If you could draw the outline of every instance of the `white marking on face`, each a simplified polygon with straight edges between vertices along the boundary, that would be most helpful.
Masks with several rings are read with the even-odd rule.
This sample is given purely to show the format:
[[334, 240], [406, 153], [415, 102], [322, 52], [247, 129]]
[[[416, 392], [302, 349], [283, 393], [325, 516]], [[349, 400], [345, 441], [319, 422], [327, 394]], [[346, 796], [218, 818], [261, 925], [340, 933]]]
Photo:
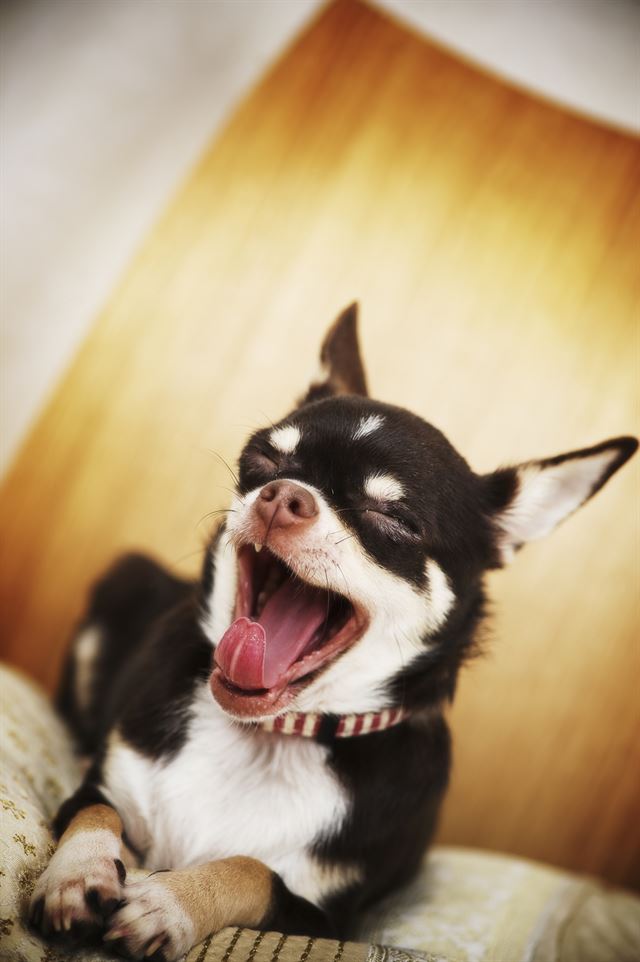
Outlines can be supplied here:
[[358, 440], [369, 435], [382, 426], [384, 419], [381, 415], [376, 414], [361, 418], [359, 423], [353, 435], [353, 440]]
[[392, 476], [387, 474], [376, 474], [370, 476], [365, 480], [364, 487], [365, 494], [374, 499], [384, 501], [393, 501], [401, 499], [405, 493], [401, 482], [396, 479]]
[[86, 710], [89, 706], [91, 692], [94, 676], [95, 661], [99, 650], [102, 638], [101, 630], [96, 626], [88, 626], [81, 631], [75, 640], [73, 647], [73, 653], [75, 672], [75, 694], [77, 702], [81, 710]]
[[[358, 580], [366, 578], [374, 613], [366, 634], [322, 673], [317, 680], [302, 691], [296, 700], [296, 710], [340, 713], [378, 711], [389, 706], [382, 695], [385, 683], [428, 648], [428, 637], [441, 627], [456, 600], [446, 575], [434, 560], [428, 559], [425, 568], [428, 581], [427, 591], [421, 592], [404, 580], [376, 564], [370, 566], [367, 573], [362, 572]], [[356, 570], [352, 559], [340, 561], [340, 567], [348, 572]]]
[[[324, 866], [311, 855], [316, 838], [339, 831], [349, 809], [345, 789], [326, 763], [327, 749], [312, 739], [269, 735], [230, 720], [214, 700], [206, 682], [194, 693], [187, 739], [180, 751], [169, 759], [151, 760], [126, 744], [120, 737], [111, 735], [100, 788], [122, 816], [125, 829], [133, 844], [145, 851], [145, 867], [150, 870], [169, 867], [177, 869], [239, 854], [255, 857], [280, 874], [290, 890], [316, 903], [356, 878], [356, 868], [347, 865], [343, 873]], [[255, 817], [259, 812], [270, 813], [266, 818]]]
[[425, 567], [425, 573], [428, 580], [428, 594], [435, 626], [438, 629], [445, 621], [455, 602], [455, 596], [445, 573], [435, 560], [429, 558]]
[[[207, 563], [213, 565], [213, 589], [207, 601], [207, 611], [203, 621], [203, 629], [206, 636], [215, 645], [233, 621], [237, 588], [237, 567], [236, 550], [230, 542], [227, 530], [224, 527], [219, 536], [219, 540], [214, 553]], [[232, 511], [237, 509], [243, 502], [235, 496], [232, 502]], [[254, 501], [260, 489], [254, 493]]]
[[271, 444], [282, 453], [289, 454], [294, 452], [301, 438], [301, 433], [298, 427], [291, 425], [287, 425], [282, 427], [272, 430], [269, 437]]
[[[270, 534], [269, 545], [301, 579], [322, 589], [329, 589], [346, 596], [369, 616], [369, 625], [363, 637], [331, 664], [289, 704], [288, 711], [348, 713], [378, 711], [391, 706], [384, 692], [387, 681], [424, 652], [429, 638], [443, 623], [455, 600], [446, 576], [434, 561], [426, 562], [427, 589], [420, 588], [382, 566], [365, 550], [357, 536], [344, 523], [344, 516], [330, 507], [318, 489], [297, 479], [295, 483], [307, 488], [317, 501], [318, 513], [314, 523], [292, 539], [284, 535], [280, 549], [277, 531]], [[224, 534], [215, 551], [215, 577], [208, 618], [203, 621], [203, 627], [214, 646], [230, 625], [234, 615], [237, 560], [235, 544], [251, 543], [255, 538], [253, 505], [262, 488], [258, 488], [243, 497], [235, 497]]]

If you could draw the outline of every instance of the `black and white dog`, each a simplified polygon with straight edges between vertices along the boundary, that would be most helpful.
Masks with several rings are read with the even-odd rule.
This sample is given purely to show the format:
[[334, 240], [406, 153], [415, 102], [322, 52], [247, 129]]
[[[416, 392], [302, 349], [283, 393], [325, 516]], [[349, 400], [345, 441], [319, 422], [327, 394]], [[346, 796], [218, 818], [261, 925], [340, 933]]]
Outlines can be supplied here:
[[[33, 892], [30, 918], [45, 934], [95, 931], [127, 957], [175, 960], [205, 936], [227, 925], [269, 928], [286, 933], [347, 936], [356, 912], [414, 874], [433, 833], [449, 773], [450, 739], [442, 709], [454, 694], [459, 667], [471, 653], [484, 608], [483, 575], [502, 565], [526, 542], [545, 535], [595, 493], [634, 452], [638, 442], [625, 436], [578, 451], [477, 476], [437, 429], [405, 410], [369, 399], [356, 336], [355, 305], [338, 318], [321, 348], [322, 373], [292, 414], [251, 436], [240, 455], [237, 491], [227, 517], [210, 543], [199, 584], [181, 581], [144, 556], [127, 556], [98, 583], [69, 657], [58, 703], [93, 762], [80, 789], [60, 808], [55, 827], [60, 844]], [[153, 872], [143, 881], [126, 881], [129, 858]]]

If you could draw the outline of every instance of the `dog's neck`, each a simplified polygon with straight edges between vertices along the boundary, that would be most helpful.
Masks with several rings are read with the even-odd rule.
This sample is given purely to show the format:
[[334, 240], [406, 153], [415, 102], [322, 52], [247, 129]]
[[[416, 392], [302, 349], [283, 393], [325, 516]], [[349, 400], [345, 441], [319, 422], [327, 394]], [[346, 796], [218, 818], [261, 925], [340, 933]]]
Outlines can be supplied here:
[[349, 738], [382, 731], [398, 724], [407, 718], [410, 712], [402, 707], [393, 709], [385, 709], [377, 713], [370, 712], [362, 714], [330, 715], [315, 713], [289, 712], [260, 723], [259, 727], [264, 731], [324, 740], [328, 738]]

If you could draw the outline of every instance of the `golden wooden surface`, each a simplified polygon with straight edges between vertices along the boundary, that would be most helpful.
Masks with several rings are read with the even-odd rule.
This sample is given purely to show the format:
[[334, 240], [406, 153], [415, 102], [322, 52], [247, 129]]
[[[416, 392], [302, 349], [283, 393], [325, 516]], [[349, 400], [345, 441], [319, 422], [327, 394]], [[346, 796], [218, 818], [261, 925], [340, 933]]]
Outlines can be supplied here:
[[[242, 105], [158, 224], [90, 334], [68, 375], [31, 434], [1, 491], [1, 578], [4, 655], [52, 687], [65, 641], [89, 583], [114, 554], [133, 545], [151, 549], [187, 573], [197, 569], [212, 510], [227, 504], [229, 476], [211, 449], [232, 461], [249, 429], [281, 415], [308, 380], [324, 328], [342, 306], [359, 297], [370, 382], [378, 397], [409, 406], [443, 429], [478, 471], [509, 461], [547, 455], [638, 429], [639, 143], [553, 108], [479, 73], [355, 1], [343, 0], [328, 8]], [[465, 672], [452, 714], [457, 760], [439, 837], [447, 841], [516, 852], [632, 884], [640, 883], [638, 652], [638, 458], [549, 540], [529, 547], [508, 571], [490, 577], [496, 605], [487, 656]]]

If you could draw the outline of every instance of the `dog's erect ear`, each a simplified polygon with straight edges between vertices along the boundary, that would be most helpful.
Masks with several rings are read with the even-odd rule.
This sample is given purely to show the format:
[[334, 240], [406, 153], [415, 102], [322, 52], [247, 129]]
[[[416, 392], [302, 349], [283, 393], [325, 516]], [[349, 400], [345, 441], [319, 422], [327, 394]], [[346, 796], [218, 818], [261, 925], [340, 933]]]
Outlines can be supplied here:
[[367, 395], [367, 385], [358, 342], [357, 329], [358, 305], [354, 302], [340, 314], [327, 333], [322, 345], [320, 355], [320, 372], [311, 384], [307, 392], [299, 401], [299, 406], [322, 399], [339, 395]]
[[527, 462], [519, 466], [503, 468], [482, 479], [496, 526], [500, 561], [505, 564], [523, 544], [546, 535], [598, 491], [613, 474], [628, 460], [638, 447], [637, 439], [630, 437], [620, 437], [599, 444], [593, 447], [538, 461]]

